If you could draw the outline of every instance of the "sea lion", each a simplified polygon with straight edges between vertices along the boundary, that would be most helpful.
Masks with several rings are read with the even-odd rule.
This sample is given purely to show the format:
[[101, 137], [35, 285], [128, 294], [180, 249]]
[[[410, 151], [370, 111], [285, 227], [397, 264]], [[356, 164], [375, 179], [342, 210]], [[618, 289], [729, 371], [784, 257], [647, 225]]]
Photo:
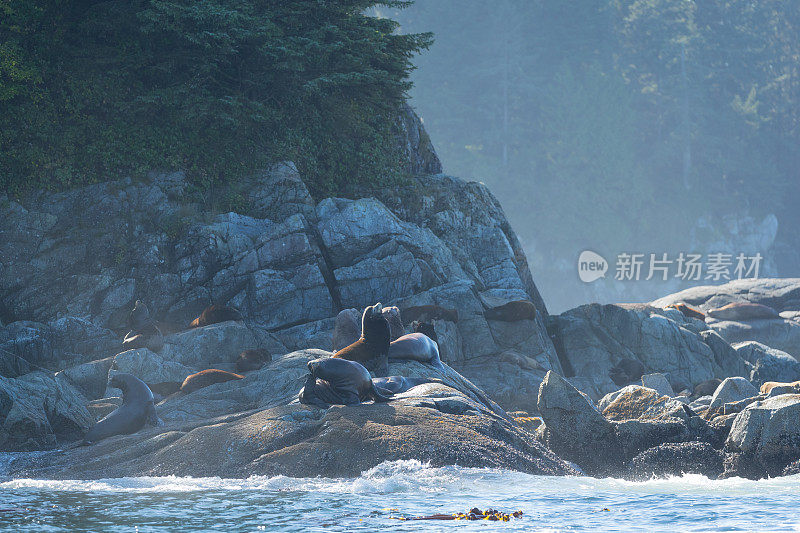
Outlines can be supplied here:
[[372, 380], [374, 385], [379, 389], [387, 390], [394, 394], [398, 394], [406, 392], [412, 388], [422, 384], [433, 383], [443, 383], [442, 380], [417, 377], [415, 378], [410, 378], [402, 376], [392, 376], [388, 377], [374, 378]]
[[436, 305], [421, 305], [408, 307], [403, 310], [403, 315], [405, 319], [412, 322], [417, 320], [425, 322], [435, 320], [443, 320], [453, 322], [458, 322], [458, 311], [455, 309], [451, 309]]
[[400, 314], [399, 308], [395, 306], [391, 306], [387, 307], [383, 307], [381, 311], [389, 324], [390, 328], [390, 341], [396, 340], [404, 334], [404, 326]]
[[718, 387], [722, 382], [722, 380], [717, 378], [706, 380], [698, 384], [694, 387], [692, 396], [696, 398], [713, 395]]
[[671, 304], [665, 307], [665, 309], [675, 309], [681, 312], [685, 317], [690, 318], [695, 318], [704, 321], [707, 316], [700, 310], [690, 306], [683, 302], [678, 302], [680, 303]]
[[248, 349], [241, 352], [236, 361], [236, 372], [245, 372], [259, 370], [267, 363], [271, 362], [272, 358], [270, 353], [263, 349]]
[[180, 391], [187, 394], [208, 386], [219, 383], [223, 383], [229, 381], [242, 379], [245, 377], [238, 374], [217, 369], [207, 369], [186, 377], [181, 386]]
[[438, 344], [439, 343], [438, 336], [435, 330], [435, 323], [415, 321], [411, 323], [412, 331], [416, 333], [421, 333], [427, 336], [431, 339]]
[[190, 324], [192, 328], [205, 326], [226, 321], [237, 321], [242, 320], [242, 315], [237, 309], [227, 306], [219, 306], [212, 304], [204, 309], [200, 316], [193, 320]]
[[800, 389], [800, 381], [788, 382], [777, 382], [769, 381], [761, 385], [760, 390], [760, 394], [770, 394], [771, 391], [776, 388], [786, 388], [787, 391], [796, 392]]
[[112, 388], [122, 389], [122, 405], [91, 427], [84, 437], [83, 444], [87, 445], [115, 435], [136, 433], [146, 425], [156, 426], [161, 424], [156, 413], [153, 394], [146, 384], [131, 374], [121, 373], [113, 375], [108, 384]]
[[402, 336], [389, 344], [388, 357], [391, 360], [414, 360], [429, 364], [441, 370], [445, 370], [440, 358], [438, 344], [426, 335], [421, 333], [413, 333]]
[[349, 405], [357, 404], [370, 399], [376, 402], [385, 402], [390, 400], [393, 393], [374, 384], [369, 373], [365, 367], [357, 362], [331, 357], [309, 361], [307, 365], [309, 372], [304, 386], [299, 393], [299, 399], [300, 403], [315, 405], [326, 408], [332, 404]]
[[336, 317], [332, 343], [332, 347], [334, 352], [338, 351], [356, 342], [361, 337], [362, 326], [361, 321], [362, 315], [356, 308], [349, 308], [339, 312]]
[[362, 329], [360, 338], [353, 343], [337, 351], [332, 357], [357, 362], [374, 372], [384, 375], [388, 370], [388, 356], [390, 341], [390, 327], [386, 318], [382, 313], [383, 305], [379, 302], [372, 306], [367, 306], [362, 316]]
[[124, 350], [128, 350], [142, 348], [146, 348], [152, 351], [157, 352], [163, 348], [164, 341], [163, 334], [154, 321], [150, 316], [149, 310], [144, 302], [137, 300], [134, 307], [130, 312], [128, 316], [127, 324], [130, 330], [124, 337], [122, 345]]
[[609, 377], [619, 388], [640, 380], [645, 371], [644, 365], [638, 360], [630, 358], [623, 358], [620, 362], [609, 370]]
[[496, 307], [490, 308], [485, 311], [484, 315], [487, 320], [493, 320], [507, 322], [514, 322], [522, 320], [535, 320], [537, 311], [535, 305], [531, 302], [527, 300], [515, 300]]
[[748, 302], [734, 302], [718, 308], [709, 310], [706, 316], [719, 320], [729, 320], [734, 321], [760, 319], [781, 318], [779, 314], [772, 308], [765, 305]]

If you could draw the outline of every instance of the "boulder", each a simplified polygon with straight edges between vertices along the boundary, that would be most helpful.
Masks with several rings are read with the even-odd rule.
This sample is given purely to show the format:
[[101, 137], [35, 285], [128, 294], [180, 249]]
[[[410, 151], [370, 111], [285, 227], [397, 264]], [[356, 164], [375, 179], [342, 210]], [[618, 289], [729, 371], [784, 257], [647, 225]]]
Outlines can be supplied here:
[[787, 353], [795, 358], [800, 358], [800, 321], [782, 319], [759, 319], [746, 322], [732, 321], [719, 321], [708, 324], [728, 342], [732, 344], [755, 341]]
[[712, 396], [709, 408], [714, 409], [731, 402], [735, 402], [756, 396], [760, 393], [749, 381], [741, 377], [733, 377], [724, 379]]
[[749, 365], [751, 369], [749, 377], [751, 382], [759, 388], [764, 382], [773, 381], [790, 382], [800, 379], [800, 363], [793, 357], [785, 352], [754, 341], [751, 341], [732, 345], [736, 351]]
[[713, 448], [710, 444], [701, 442], [686, 442], [682, 443], [669, 443], [660, 445], [641, 452], [632, 459], [628, 468], [627, 477], [639, 481], [647, 480], [654, 477], [660, 477], [681, 476], [687, 474], [700, 474], [712, 479], [718, 478], [724, 472], [723, 459], [723, 454]]
[[87, 400], [68, 380], [45, 372], [33, 372], [18, 378], [0, 378], [0, 451], [24, 451], [48, 449], [62, 443], [78, 439], [94, 421], [86, 409]]
[[539, 389], [538, 402], [538, 410], [544, 423], [538, 430], [541, 439], [558, 455], [576, 463], [588, 472], [598, 472], [619, 466], [621, 462], [614, 425], [609, 421], [576, 389], [562, 377], [552, 371], [547, 373]]
[[671, 397], [675, 395], [675, 394], [666, 376], [660, 373], [654, 373], [652, 374], [647, 374], [642, 376], [641, 380], [644, 387], [652, 389], [659, 393], [661, 395]]
[[636, 386], [631, 386], [625, 388], [604, 407], [602, 413], [608, 420], [620, 422], [628, 420], [649, 420], [653, 421], [673, 419], [686, 420], [690, 415], [686, 411], [683, 403], [676, 401], [649, 388]]
[[93, 361], [65, 369], [56, 373], [56, 379], [60, 379], [61, 375], [65, 378], [83, 394], [88, 399], [92, 400], [101, 398], [106, 390], [110, 370], [114, 362], [114, 356], [94, 361]]
[[687, 318], [677, 310], [666, 310], [639, 304], [627, 304], [611, 305], [589, 304], [568, 311], [552, 319], [551, 326], [565, 375], [576, 383], [595, 400], [618, 389], [611, 376], [612, 370], [623, 360], [639, 361], [647, 373], [661, 373], [669, 376], [675, 384], [695, 384], [714, 377], [726, 377], [730, 369], [721, 367], [712, 349], [697, 332], [690, 327], [696, 320]]
[[791, 461], [800, 457], [800, 418], [800, 394], [786, 394], [754, 402], [739, 413], [733, 423], [725, 445], [727, 449], [743, 456], [742, 461], [749, 461], [753, 465], [748, 471], [748, 477], [752, 477], [752, 472], [755, 468], [764, 475], [777, 475]]
[[651, 304], [658, 307], [684, 302], [694, 306], [698, 306], [705, 311], [732, 303], [742, 301], [766, 305], [778, 311], [800, 310], [800, 278], [787, 278], [781, 279], [762, 278], [758, 279], [744, 279], [736, 280], [720, 285], [697, 286], [654, 300]]
[[145, 348], [141, 348], [120, 353], [114, 357], [112, 366], [108, 376], [108, 380], [116, 373], [127, 373], [135, 376], [146, 383], [154, 393], [159, 393], [160, 385], [177, 384], [176, 390], [187, 376], [196, 373], [196, 369], [166, 358]]
[[160, 355], [166, 361], [177, 363], [200, 370], [217, 366], [234, 363], [239, 354], [246, 349], [262, 348], [271, 353], [285, 353], [285, 347], [276, 337], [260, 327], [248, 327], [245, 323], [230, 321], [192, 329], [172, 335], [166, 336], [164, 346]]

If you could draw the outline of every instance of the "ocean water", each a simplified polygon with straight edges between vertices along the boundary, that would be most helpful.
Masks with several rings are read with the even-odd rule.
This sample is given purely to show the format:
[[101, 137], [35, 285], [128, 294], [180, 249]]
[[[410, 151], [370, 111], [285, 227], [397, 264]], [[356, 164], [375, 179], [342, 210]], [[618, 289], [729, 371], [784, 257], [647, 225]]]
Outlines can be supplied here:
[[[694, 475], [641, 482], [573, 477], [546, 477], [499, 470], [452, 467], [432, 468], [415, 461], [401, 461], [381, 464], [358, 477], [346, 479], [267, 477], [254, 476], [243, 480], [212, 478], [149, 477], [78, 481], [61, 481], [0, 478], [0, 531], [44, 532], [61, 531], [450, 531], [795, 531], [800, 530], [800, 476], [758, 481], [731, 479], [716, 481]], [[522, 517], [508, 522], [467, 521], [402, 521], [395, 518], [464, 511], [473, 507], [523, 512]]]

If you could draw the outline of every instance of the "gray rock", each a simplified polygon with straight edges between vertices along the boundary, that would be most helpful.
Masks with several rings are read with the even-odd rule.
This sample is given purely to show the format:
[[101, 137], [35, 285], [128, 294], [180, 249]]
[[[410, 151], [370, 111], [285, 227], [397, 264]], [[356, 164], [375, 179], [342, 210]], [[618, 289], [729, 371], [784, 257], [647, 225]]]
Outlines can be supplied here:
[[170, 360], [145, 348], [141, 348], [120, 353], [114, 357], [112, 367], [107, 379], [116, 373], [127, 373], [135, 376], [150, 386], [166, 383], [182, 383], [187, 376], [198, 371], [196, 367], [189, 367], [177, 361]]
[[21, 377], [12, 379], [0, 377], [0, 451], [27, 451], [51, 448], [61, 443], [78, 439], [94, 421], [85, 407], [87, 400], [67, 379], [43, 372], [33, 372]]
[[717, 408], [731, 402], [735, 402], [758, 395], [759, 391], [747, 379], [740, 377], [733, 377], [724, 379], [715, 392], [709, 405], [710, 408]]
[[657, 477], [681, 476], [685, 474], [700, 474], [712, 479], [718, 478], [724, 470], [722, 453], [716, 450], [708, 443], [692, 442], [674, 444], [670, 443], [661, 445], [642, 452], [632, 459], [628, 469], [628, 477], [638, 481], [642, 481]]
[[610, 372], [623, 358], [642, 362], [646, 372], [656, 372], [666, 374], [677, 383], [695, 384], [716, 376], [725, 377], [726, 370], [717, 364], [713, 351], [700, 335], [684, 326], [692, 321], [675, 310], [664, 310], [637, 304], [611, 305], [589, 304], [570, 310], [554, 318], [552, 326], [564, 371], [569, 378], [581, 378], [583, 389], [595, 400], [610, 392], [617, 390], [618, 386], [611, 380]]
[[726, 449], [740, 453], [759, 466], [764, 475], [778, 475], [788, 462], [800, 456], [800, 426], [796, 423], [800, 415], [800, 394], [786, 394], [754, 402], [738, 414], [734, 420], [726, 444]]
[[642, 386], [655, 390], [661, 395], [671, 397], [675, 395], [670, 383], [664, 375], [660, 373], [655, 373], [651, 374], [642, 375]]
[[84, 395], [87, 399], [94, 400], [102, 397], [107, 387], [109, 372], [114, 362], [114, 356], [94, 361], [65, 369], [56, 373], [56, 379], [60, 379], [62, 375]]
[[721, 285], [705, 286], [696, 286], [674, 294], [666, 296], [652, 302], [653, 306], [662, 307], [681, 302], [700, 307], [705, 310], [721, 307], [730, 303], [744, 301], [766, 305], [779, 311], [800, 310], [800, 278], [789, 278], [781, 279], [761, 278], [735, 280]]
[[716, 321], [708, 324], [728, 342], [734, 344], [750, 341], [755, 341], [790, 354], [794, 358], [800, 357], [800, 324], [795, 320], [779, 319], [758, 319], [749, 321], [745, 323], [736, 321]]
[[266, 330], [255, 327], [249, 327], [243, 323], [230, 321], [193, 329], [165, 337], [165, 344], [160, 355], [165, 361], [169, 361], [198, 369], [212, 368], [216, 365], [233, 363], [241, 352], [248, 349], [262, 348], [271, 353], [284, 353], [285, 349], [282, 343]]
[[767, 381], [790, 382], [800, 379], [800, 362], [790, 355], [782, 351], [751, 340], [751, 342], [734, 344], [733, 347], [743, 360], [749, 363], [751, 369], [750, 374], [750, 382], [759, 387]]
[[614, 425], [606, 419], [590, 402], [562, 377], [551, 371], [547, 373], [539, 389], [538, 406], [544, 425], [537, 430], [544, 442], [558, 455], [576, 463], [588, 472], [602, 471], [610, 465], [615, 466], [621, 463], [617, 447], [617, 438]]
[[682, 403], [665, 396], [650, 388], [635, 386], [625, 388], [604, 407], [602, 413], [608, 420], [620, 422], [628, 420], [664, 420], [676, 418], [680, 420], [685, 420], [689, 417]]

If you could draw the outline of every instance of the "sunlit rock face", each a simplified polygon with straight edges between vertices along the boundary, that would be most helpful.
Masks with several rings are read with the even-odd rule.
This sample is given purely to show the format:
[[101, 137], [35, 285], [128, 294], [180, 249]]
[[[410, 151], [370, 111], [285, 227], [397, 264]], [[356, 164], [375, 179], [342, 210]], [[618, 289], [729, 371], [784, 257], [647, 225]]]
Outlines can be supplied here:
[[[544, 324], [546, 311], [518, 241], [497, 201], [483, 185], [439, 174], [418, 176], [401, 185], [358, 199], [313, 199], [293, 163], [281, 163], [243, 180], [237, 188], [210, 199], [195, 192], [182, 173], [154, 174], [140, 181], [124, 180], [99, 184], [59, 194], [40, 193], [19, 203], [7, 198], [0, 202], [0, 238], [3, 260], [0, 270], [0, 341], [6, 349], [0, 357], [0, 376], [19, 376], [36, 369], [61, 370], [114, 356], [122, 350], [118, 343], [127, 331], [127, 316], [137, 299], [143, 301], [165, 335], [161, 357], [198, 370], [233, 361], [241, 350], [266, 345], [275, 353], [308, 348], [330, 349], [335, 315], [344, 308], [360, 309], [378, 301], [412, 314], [421, 309], [444, 309], [444, 316], [432, 317], [443, 360], [474, 381], [505, 407], [535, 410], [537, 388], [547, 370], [562, 371]], [[210, 303], [234, 306], [243, 314], [242, 330], [179, 335], [194, 318]], [[418, 150], [425, 140], [410, 121], [409, 150], [417, 150], [414, 172], [438, 171], [438, 163]], [[93, 391], [99, 384], [81, 384]]]

